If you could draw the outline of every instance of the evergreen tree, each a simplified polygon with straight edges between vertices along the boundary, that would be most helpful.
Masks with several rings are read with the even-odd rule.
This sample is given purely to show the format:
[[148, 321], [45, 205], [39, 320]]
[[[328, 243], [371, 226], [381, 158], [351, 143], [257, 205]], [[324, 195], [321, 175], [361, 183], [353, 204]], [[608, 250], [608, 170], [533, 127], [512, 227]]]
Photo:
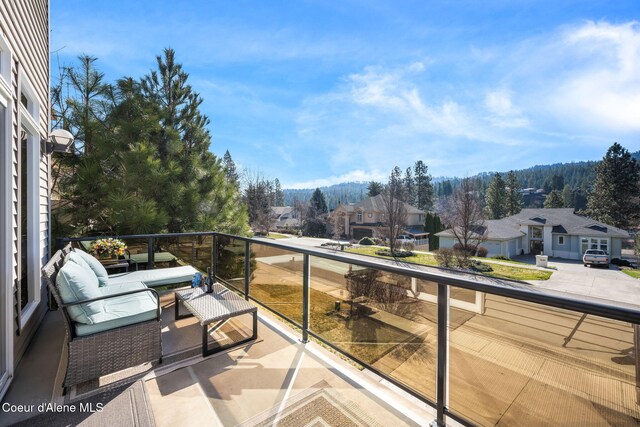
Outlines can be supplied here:
[[439, 249], [439, 238], [435, 234], [439, 232], [444, 230], [440, 217], [434, 212], [427, 212], [425, 219], [425, 232], [429, 233], [428, 240], [429, 238], [429, 250], [432, 251]]
[[[172, 231], [219, 230], [234, 234], [244, 234], [247, 230], [246, 212], [241, 204], [237, 187], [227, 184], [222, 164], [208, 149], [211, 141], [207, 128], [208, 120], [198, 110], [201, 100], [186, 82], [187, 76], [173, 60], [173, 51], [166, 49], [164, 58], [158, 57], [159, 73], [155, 71], [141, 81], [126, 77], [111, 85], [103, 84], [101, 74], [93, 69], [94, 59], [81, 58], [81, 69], [68, 72], [69, 80], [62, 83], [74, 88], [77, 83], [85, 85], [74, 90], [65, 102], [73, 107], [58, 109], [69, 114], [64, 119], [76, 133], [85, 139], [68, 177], [59, 181], [57, 192], [68, 197], [69, 203], [54, 215], [75, 227], [74, 234], [101, 233], [120, 234], [153, 233]], [[73, 105], [85, 105], [91, 108], [90, 114], [84, 114]], [[91, 78], [78, 79], [82, 74]]]
[[558, 174], [554, 174], [551, 179], [551, 182], [552, 190], [561, 191], [563, 190], [565, 183], [564, 177], [563, 176]]
[[320, 189], [316, 188], [310, 200], [307, 216], [303, 224], [303, 231], [304, 235], [316, 237], [326, 237], [326, 225], [328, 220], [327, 215], [328, 209], [324, 195]]
[[382, 193], [383, 189], [383, 184], [375, 181], [370, 181], [367, 190], [368, 190], [367, 195], [369, 197], [374, 197]]
[[327, 213], [328, 209], [324, 195], [320, 189], [316, 188], [310, 200], [310, 209], [313, 209], [315, 215]]
[[491, 183], [486, 192], [486, 199], [485, 197], [487, 216], [491, 219], [500, 219], [506, 216], [508, 209], [508, 196], [505, 183], [500, 174], [496, 173]]
[[406, 169], [405, 176], [403, 182], [405, 189], [405, 196], [406, 200], [405, 201], [411, 205], [415, 205], [416, 194], [416, 190], [414, 178], [412, 173], [412, 169], [410, 167]]
[[507, 191], [507, 207], [506, 216], [511, 216], [516, 214], [520, 212], [522, 208], [522, 196], [520, 192], [520, 185], [516, 176], [515, 172], [513, 170], [508, 172], [505, 183]]
[[575, 208], [576, 206], [576, 196], [575, 191], [571, 189], [571, 187], [567, 184], [563, 187], [562, 193], [562, 197], [563, 203], [565, 207], [571, 207]]
[[544, 208], [561, 208], [565, 207], [563, 198], [561, 193], [557, 190], [552, 190], [546, 197], [544, 203]]
[[415, 190], [415, 203], [417, 208], [424, 211], [429, 211], [433, 209], [434, 197], [434, 192], [431, 175], [428, 174], [428, 167], [421, 159], [415, 162], [414, 170]]
[[235, 163], [232, 158], [228, 150], [226, 150], [223, 158], [223, 162], [227, 183], [232, 183], [239, 184], [239, 175], [237, 171]]
[[277, 177], [274, 181], [275, 201], [274, 207], [275, 206], [285, 206], [284, 197], [284, 193], [282, 190], [280, 182], [278, 178]]
[[248, 220], [250, 225], [254, 232], [268, 234], [275, 222], [271, 209], [272, 198], [269, 189], [269, 181], [257, 178], [248, 182], [244, 191], [244, 201], [248, 209]]
[[629, 152], [618, 143], [614, 143], [608, 150], [602, 161], [596, 167], [596, 176], [593, 188], [588, 197], [587, 211], [588, 215], [597, 220], [624, 229], [638, 225], [640, 218], [640, 166], [636, 160], [632, 158]]

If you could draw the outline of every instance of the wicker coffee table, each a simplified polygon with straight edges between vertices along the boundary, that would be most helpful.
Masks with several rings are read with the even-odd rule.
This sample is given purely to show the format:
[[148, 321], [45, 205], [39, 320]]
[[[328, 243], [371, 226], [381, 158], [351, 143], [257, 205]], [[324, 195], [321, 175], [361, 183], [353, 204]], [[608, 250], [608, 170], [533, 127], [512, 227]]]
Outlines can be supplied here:
[[[257, 339], [258, 322], [257, 317], [257, 308], [250, 303], [220, 284], [216, 282], [213, 286], [213, 293], [208, 294], [204, 292], [203, 288], [193, 288], [175, 291], [175, 320], [195, 316], [202, 326], [202, 355], [205, 357]], [[253, 314], [253, 332], [251, 337], [243, 340], [217, 347], [209, 350], [209, 333], [220, 328], [230, 319], [244, 314]], [[180, 314], [180, 302], [186, 307], [190, 314]]]

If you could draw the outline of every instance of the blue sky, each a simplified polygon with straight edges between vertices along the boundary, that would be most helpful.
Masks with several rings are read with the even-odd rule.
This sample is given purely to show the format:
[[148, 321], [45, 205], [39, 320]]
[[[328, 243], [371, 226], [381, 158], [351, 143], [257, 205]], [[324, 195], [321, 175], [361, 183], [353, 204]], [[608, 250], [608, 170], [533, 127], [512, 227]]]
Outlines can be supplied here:
[[434, 176], [464, 176], [486, 171], [517, 169], [539, 164], [600, 159], [615, 140], [631, 151], [640, 150], [640, 5], [637, 0], [595, 1], [382, 1], [368, 0], [300, 1], [101, 1], [51, 0], [52, 74], [60, 64], [73, 64], [78, 54], [87, 53], [99, 58], [98, 66], [110, 81], [125, 75], [139, 78], [155, 66], [155, 57], [166, 47], [174, 48], [194, 87], [204, 99], [202, 110], [211, 118], [212, 151], [221, 156], [228, 148], [237, 164], [272, 179], [278, 177], [285, 187], [304, 188], [355, 180], [385, 180], [392, 166], [408, 167], [421, 158]]

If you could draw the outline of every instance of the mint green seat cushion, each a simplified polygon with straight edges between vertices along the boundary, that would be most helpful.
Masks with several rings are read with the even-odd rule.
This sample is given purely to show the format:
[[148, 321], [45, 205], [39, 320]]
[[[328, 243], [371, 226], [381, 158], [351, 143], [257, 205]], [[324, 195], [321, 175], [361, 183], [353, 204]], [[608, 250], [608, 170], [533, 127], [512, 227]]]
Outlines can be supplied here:
[[[86, 300], [103, 296], [99, 289], [98, 279], [92, 271], [87, 269], [81, 265], [74, 262], [67, 262], [62, 266], [57, 275], [56, 282], [59, 292], [61, 298], [64, 303], [68, 303]], [[84, 324], [90, 324], [94, 323], [94, 317], [103, 311], [103, 301], [96, 301], [90, 303], [82, 304], [68, 307], [68, 312], [71, 319]]]
[[193, 266], [182, 266], [176, 267], [156, 269], [136, 271], [113, 275], [109, 277], [109, 286], [129, 282], [141, 282], [150, 287], [186, 282], [190, 282], [197, 271]]
[[109, 283], [108, 274], [104, 267], [96, 258], [89, 254], [77, 248], [73, 251], [82, 258], [89, 266], [93, 271], [97, 277], [99, 282], [99, 286], [105, 286]]
[[[84, 336], [146, 321], [156, 319], [157, 302], [155, 296], [152, 292], [141, 292], [135, 294], [116, 297], [104, 300], [104, 308], [102, 312], [93, 316], [94, 324], [89, 324], [75, 323], [75, 329], [77, 336]], [[147, 288], [142, 282], [129, 282], [127, 283], [113, 284], [99, 288], [101, 295], [111, 295], [128, 291]]]

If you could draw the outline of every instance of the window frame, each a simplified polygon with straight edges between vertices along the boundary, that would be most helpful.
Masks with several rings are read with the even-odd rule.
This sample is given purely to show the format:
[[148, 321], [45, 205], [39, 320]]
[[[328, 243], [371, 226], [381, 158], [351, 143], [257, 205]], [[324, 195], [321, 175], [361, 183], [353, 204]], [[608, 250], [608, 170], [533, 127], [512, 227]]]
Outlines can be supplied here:
[[564, 247], [566, 241], [565, 236], [561, 235], [559, 236], [558, 237], [558, 245], [563, 245]]
[[[40, 251], [40, 188], [39, 184], [40, 176], [40, 164], [41, 152], [40, 135], [38, 123], [40, 106], [33, 87], [24, 72], [20, 72], [18, 76], [18, 96], [25, 94], [30, 104], [27, 109], [19, 99], [18, 106], [18, 128], [20, 132], [18, 139], [22, 138], [22, 131], [26, 132], [27, 144], [26, 162], [27, 166], [27, 252], [26, 256], [27, 264], [27, 277], [28, 301], [21, 311], [21, 325], [26, 324], [35, 312], [41, 300], [41, 291], [40, 270], [41, 266]], [[22, 230], [22, 208], [20, 200], [22, 196], [22, 187], [23, 183], [21, 178], [22, 150], [18, 145], [17, 173], [18, 181], [18, 232], [16, 237], [18, 241], [17, 272], [21, 272], [22, 266], [23, 250], [21, 242]], [[18, 284], [16, 280], [14, 287]], [[17, 143], [21, 144], [21, 139]]]
[[[4, 131], [0, 131], [0, 148], [2, 152], [0, 166], [0, 199], [10, 203], [3, 203], [3, 207], [0, 211], [0, 245], [4, 248], [8, 247], [13, 234], [12, 223], [12, 187], [13, 121], [12, 117], [13, 107], [13, 98], [11, 88], [12, 81], [11, 76], [12, 52], [5, 40], [4, 34], [0, 30], [0, 104], [4, 109], [4, 114], [0, 123], [4, 127]], [[11, 383], [14, 372], [14, 356], [13, 352], [14, 344], [14, 304], [13, 255], [11, 250], [0, 251], [0, 335], [2, 356], [0, 360], [0, 399], [1, 401]]]

